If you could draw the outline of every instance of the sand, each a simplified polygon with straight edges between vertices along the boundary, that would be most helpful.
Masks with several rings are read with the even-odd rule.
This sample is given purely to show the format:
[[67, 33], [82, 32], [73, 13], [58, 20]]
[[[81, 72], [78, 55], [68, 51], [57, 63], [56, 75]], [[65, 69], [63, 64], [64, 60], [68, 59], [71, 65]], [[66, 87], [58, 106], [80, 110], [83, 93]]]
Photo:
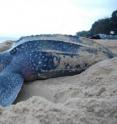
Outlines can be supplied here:
[[112, 52], [117, 54], [117, 40], [94, 40], [97, 42], [103, 45], [104, 46], [109, 48]]
[[90, 67], [85, 71], [78, 75], [55, 78], [50, 79], [31, 82], [26, 84], [26, 82], [24, 85], [21, 92], [18, 97], [15, 104], [5, 108], [1, 107], [0, 108], [0, 124], [56, 124], [117, 124], [117, 59], [115, 56], [115, 58], [102, 61]]
[[0, 52], [5, 51], [3, 50], [8, 50], [10, 47], [11, 49], [11, 47], [14, 42], [15, 41], [7, 40], [9, 41], [4, 41], [0, 42]]
[[106, 47], [114, 53], [117, 54], [117, 40], [116, 39], [110, 40], [105, 39], [107, 40], [100, 39], [99, 40], [97, 39], [89, 39], [84, 37], [80, 37], [80, 40], [84, 40], [86, 42], [90, 41], [88, 40], [95, 42], [93, 41], [97, 42], [97, 43], [102, 45]]

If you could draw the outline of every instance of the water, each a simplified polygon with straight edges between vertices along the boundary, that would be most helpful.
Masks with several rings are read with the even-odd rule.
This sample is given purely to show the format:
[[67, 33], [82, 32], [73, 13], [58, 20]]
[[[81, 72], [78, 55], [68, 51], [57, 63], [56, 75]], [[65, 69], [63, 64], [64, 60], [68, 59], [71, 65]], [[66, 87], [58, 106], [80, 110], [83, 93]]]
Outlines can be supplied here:
[[9, 40], [13, 41], [19, 39], [16, 37], [9, 37], [5, 36], [5, 37], [0, 36], [0, 43], [5, 41]]

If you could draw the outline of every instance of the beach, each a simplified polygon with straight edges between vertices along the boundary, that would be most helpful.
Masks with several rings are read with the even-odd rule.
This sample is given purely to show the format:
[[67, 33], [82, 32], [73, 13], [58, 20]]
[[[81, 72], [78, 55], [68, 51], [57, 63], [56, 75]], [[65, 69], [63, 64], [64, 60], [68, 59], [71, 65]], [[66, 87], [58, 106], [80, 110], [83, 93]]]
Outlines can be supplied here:
[[[117, 57], [101, 61], [91, 66], [86, 70], [78, 75], [61, 77], [48, 79], [44, 80], [39, 80], [27, 83], [24, 83], [23, 87], [16, 100], [14, 104], [8, 107], [0, 107], [0, 124], [37, 124], [117, 124]], [[117, 41], [110, 40], [112, 41], [106, 40], [97, 40], [95, 41], [109, 48], [113, 53], [117, 54]], [[4, 43], [0, 45], [0, 52], [10, 48], [12, 45], [11, 41], [10, 44], [11, 45]]]

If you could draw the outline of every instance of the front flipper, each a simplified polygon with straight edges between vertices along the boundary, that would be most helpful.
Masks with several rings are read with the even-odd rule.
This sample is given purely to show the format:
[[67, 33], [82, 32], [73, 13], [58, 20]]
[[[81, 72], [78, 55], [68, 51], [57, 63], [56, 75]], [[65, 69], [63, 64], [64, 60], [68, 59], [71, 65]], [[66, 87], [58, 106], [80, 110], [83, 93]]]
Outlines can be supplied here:
[[12, 73], [1, 73], [0, 76], [0, 105], [3, 106], [7, 106], [13, 103], [16, 98], [18, 94], [21, 89], [23, 83], [23, 79], [21, 75], [17, 74], [10, 72]]

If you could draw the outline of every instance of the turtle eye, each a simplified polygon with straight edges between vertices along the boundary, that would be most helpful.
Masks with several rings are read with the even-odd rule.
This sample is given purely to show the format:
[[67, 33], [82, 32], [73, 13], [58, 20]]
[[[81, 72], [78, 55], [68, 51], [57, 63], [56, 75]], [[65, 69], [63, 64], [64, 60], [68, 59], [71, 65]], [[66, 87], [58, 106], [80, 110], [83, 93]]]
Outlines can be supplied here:
[[10, 51], [11, 54], [15, 54], [17, 51], [17, 49], [15, 48]]

